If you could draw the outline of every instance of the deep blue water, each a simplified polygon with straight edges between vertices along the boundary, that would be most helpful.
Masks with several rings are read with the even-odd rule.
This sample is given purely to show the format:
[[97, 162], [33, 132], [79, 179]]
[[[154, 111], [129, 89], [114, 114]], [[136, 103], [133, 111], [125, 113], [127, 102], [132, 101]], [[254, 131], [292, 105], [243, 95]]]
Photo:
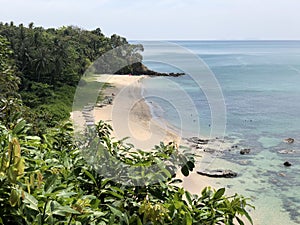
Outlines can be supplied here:
[[[239, 139], [242, 146], [252, 149], [251, 154], [245, 157], [236, 152], [224, 155], [222, 160], [226, 160], [229, 166], [243, 173], [235, 180], [220, 180], [221, 185], [230, 186], [235, 191], [252, 197], [256, 206], [256, 215], [259, 219], [259, 224], [267, 225], [276, 224], [300, 224], [300, 192], [298, 188], [300, 184], [300, 41], [176, 41], [175, 43], [187, 49], [197, 56], [205, 64], [220, 86], [224, 99], [226, 111], [226, 120], [225, 137], [234, 137]], [[201, 135], [211, 135], [211, 126], [214, 122], [207, 94], [192, 78], [188, 75], [176, 78], [156, 78], [146, 79], [144, 83], [146, 94], [151, 95], [147, 100], [153, 103], [152, 112], [155, 117], [165, 119], [179, 130], [186, 136], [196, 134], [200, 131]], [[152, 69], [164, 72], [182, 71], [181, 69], [153, 60], [144, 62]], [[282, 141], [289, 137], [295, 138], [296, 142], [290, 146]], [[281, 150], [294, 150], [294, 154], [287, 155], [277, 153]], [[281, 164], [288, 160], [294, 163], [292, 167], [286, 168]], [[237, 163], [245, 159], [249, 161], [247, 166]], [[184, 55], [175, 55], [180, 60], [184, 60]], [[156, 54], [158, 59], [162, 56], [161, 52]], [[201, 70], [198, 78], [201, 80]], [[156, 51], [150, 53], [155, 56]]]

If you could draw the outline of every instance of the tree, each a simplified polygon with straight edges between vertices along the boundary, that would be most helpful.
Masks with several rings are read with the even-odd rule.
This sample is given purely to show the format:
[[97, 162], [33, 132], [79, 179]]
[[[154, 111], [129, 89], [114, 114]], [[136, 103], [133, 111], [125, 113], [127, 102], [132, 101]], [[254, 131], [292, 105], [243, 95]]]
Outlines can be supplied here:
[[[4, 224], [31, 224], [35, 225], [60, 224], [150, 224], [158, 225], [167, 224], [184, 224], [188, 225], [197, 224], [211, 225], [218, 224], [234, 225], [235, 218], [239, 224], [244, 224], [239, 216], [244, 216], [253, 223], [246, 210], [248, 205], [244, 197], [237, 195], [226, 197], [224, 187], [216, 191], [210, 188], [206, 188], [198, 195], [193, 195], [173, 184], [179, 181], [163, 169], [156, 172], [165, 175], [165, 182], [149, 184], [142, 186], [128, 186], [117, 183], [98, 174], [93, 167], [85, 162], [84, 157], [72, 141], [72, 125], [67, 123], [50, 130], [44, 136], [44, 141], [38, 137], [27, 135], [28, 126], [23, 120], [19, 120], [12, 129], [0, 125], [0, 176], [1, 180], [0, 187], [0, 222]], [[138, 156], [130, 151], [126, 153], [126, 157], [138, 159], [141, 164], [146, 164], [152, 153], [140, 151]], [[106, 127], [103, 123], [98, 126], [102, 138], [121, 149], [124, 147], [120, 141], [116, 142], [109, 138], [109, 132], [103, 132], [102, 128], [107, 131]], [[161, 146], [153, 150], [156, 160], [166, 157], [159, 151], [170, 150], [170, 146]], [[10, 154], [4, 154], [7, 150]]]
[[13, 52], [9, 49], [8, 44], [9, 44], [6, 39], [0, 36], [0, 118], [6, 126], [11, 120], [13, 118], [17, 117], [17, 114], [21, 111], [20, 102], [20, 97], [18, 93], [18, 86], [20, 83], [20, 79], [15, 75], [14, 66], [14, 61], [10, 58]]
[[13, 52], [9, 49], [9, 43], [6, 39], [1, 36], [0, 37], [0, 88], [1, 92], [0, 93], [1, 97], [14, 96], [17, 92], [20, 81], [17, 76], [14, 75], [13, 61], [11, 57]]
[[[87, 59], [102, 54], [98, 47], [109, 49], [127, 41], [115, 35], [111, 40], [74, 27], [56, 31], [48, 31], [41, 28], [30, 29], [0, 24], [0, 33], [7, 35], [12, 42], [10, 45], [5, 38], [0, 37], [0, 141], [0, 224], [31, 224], [35, 225], [58, 224], [169, 224], [202, 224], [206, 225], [219, 224], [233, 225], [235, 220], [240, 224], [244, 224], [240, 217], [244, 216], [252, 223], [247, 211], [248, 201], [241, 195], [225, 196], [225, 188], [217, 190], [206, 188], [198, 195], [193, 195], [174, 184], [180, 181], [174, 176], [174, 172], [181, 168], [182, 173], [186, 176], [195, 168], [193, 155], [180, 151], [173, 143], [156, 145], [151, 153], [136, 149], [133, 145], [125, 144], [123, 140], [115, 140], [110, 137], [111, 127], [102, 121], [96, 125], [96, 132], [87, 131], [81, 136], [89, 138], [75, 145], [72, 124], [59, 122], [68, 117], [69, 110], [63, 106], [72, 100], [73, 89], [67, 85], [58, 86], [70, 79], [82, 69]], [[128, 186], [103, 176], [98, 171], [108, 165], [101, 164], [88, 164], [85, 157], [89, 154], [98, 162], [103, 162], [113, 167], [106, 174], [117, 175], [121, 172], [126, 173], [134, 178]], [[23, 86], [28, 89], [25, 101], [32, 98], [33, 108], [26, 112], [18, 95], [18, 85], [20, 80], [16, 75], [16, 70], [22, 76]], [[24, 115], [28, 119], [47, 116], [47, 124], [36, 123], [34, 127], [23, 119]], [[124, 60], [130, 60], [130, 57], [139, 57], [138, 52], [141, 46], [128, 46], [128, 52]], [[91, 147], [101, 145], [107, 150], [103, 152], [83, 151], [81, 145]], [[146, 177], [141, 172], [147, 171], [149, 166], [157, 166], [154, 175]], [[17, 52], [23, 47], [28, 57], [10, 51], [9, 45]], [[142, 178], [146, 181], [143, 185], [135, 186], [135, 179]], [[112, 159], [118, 159], [128, 166], [120, 167]], [[40, 129], [37, 136], [31, 133], [36, 128]], [[157, 176], [161, 178], [160, 182], [152, 182]], [[168, 166], [164, 167], [164, 161], [168, 161]], [[113, 57], [119, 57], [120, 51]], [[139, 164], [140, 170], [134, 169]], [[30, 47], [31, 43], [37, 43]], [[11, 57], [15, 57], [16, 63]], [[54, 72], [54, 78], [50, 76]], [[47, 55], [50, 51], [51, 57]], [[63, 54], [63, 58], [58, 57]]]

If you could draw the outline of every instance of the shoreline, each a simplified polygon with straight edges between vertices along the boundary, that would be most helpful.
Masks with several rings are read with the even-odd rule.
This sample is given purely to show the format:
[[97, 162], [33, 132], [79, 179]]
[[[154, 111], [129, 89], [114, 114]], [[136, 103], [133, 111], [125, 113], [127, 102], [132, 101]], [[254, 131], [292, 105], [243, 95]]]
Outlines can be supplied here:
[[[104, 96], [113, 96], [112, 104], [108, 104], [101, 108], [97, 107], [94, 108], [94, 113], [95, 122], [102, 120], [110, 124], [113, 128], [112, 137], [118, 140], [128, 137], [127, 142], [133, 144], [136, 148], [144, 150], [151, 151], [155, 145], [159, 145], [161, 141], [168, 143], [172, 141], [179, 145], [190, 147], [194, 151], [201, 154], [201, 160], [196, 162], [196, 168], [200, 168], [200, 164], [205, 160], [205, 153], [193, 148], [190, 145], [185, 138], [176, 133], [176, 129], [163, 118], [154, 118], [149, 104], [145, 99], [143, 95], [142, 79], [151, 79], [151, 77], [144, 75], [102, 75], [97, 78], [98, 82], [105, 82], [110, 84], [110, 87], [105, 88], [102, 92]], [[203, 188], [207, 186], [215, 187], [217, 182], [214, 178], [207, 177], [199, 175], [195, 169], [188, 177], [184, 177], [179, 170], [177, 173], [177, 177], [183, 181], [182, 186], [183, 187], [194, 194], [200, 194]], [[224, 143], [220, 140], [215, 140], [204, 147], [209, 147], [216, 149], [222, 145], [223, 149], [228, 148], [233, 143]], [[209, 152], [208, 154], [209, 158], [211, 155]]]
[[[142, 87], [141, 80], [149, 77], [145, 75], [100, 75], [96, 81], [109, 83], [112, 87], [108, 87], [103, 90], [103, 96], [113, 96], [113, 102], [101, 108], [95, 106], [94, 113], [95, 122], [102, 120], [112, 125], [113, 129], [112, 138], [121, 139], [128, 137], [128, 142], [133, 144], [137, 148], [145, 150], [151, 150], [156, 145], [160, 144], [161, 140], [165, 143], [173, 141], [180, 144], [181, 137], [166, 126], [164, 127], [156, 121], [151, 113], [150, 106], [145, 100], [142, 94]], [[164, 124], [166, 124], [164, 120]]]
[[[162, 141], [166, 143], [173, 141], [177, 144], [187, 146], [186, 138], [179, 136], [163, 118], [162, 123], [166, 126], [162, 127], [157, 120], [151, 113], [150, 105], [147, 102], [142, 94], [143, 88], [141, 83], [142, 79], [152, 79], [148, 76], [142, 75], [100, 75], [96, 81], [109, 83], [112, 86], [105, 88], [102, 92], [104, 96], [113, 96], [112, 104], [105, 105], [103, 108], [95, 107], [93, 114], [96, 122], [102, 120], [112, 125], [113, 129], [112, 137], [113, 137], [119, 140], [129, 136], [129, 137], [126, 141], [132, 144], [137, 148], [149, 151], [156, 145], [157, 145]], [[221, 180], [214, 178], [198, 175], [197, 171], [204, 159], [205, 153], [197, 150], [197, 153], [201, 155], [201, 160], [196, 162], [196, 167], [192, 173], [188, 177], [184, 177], [179, 169], [175, 176], [183, 181], [179, 186], [183, 188], [191, 193], [200, 195], [204, 188], [209, 186], [215, 189], [223, 187]], [[228, 148], [233, 143], [225, 143], [221, 140], [215, 139], [206, 147], [211, 147], [217, 149], [221, 148], [224, 149]], [[231, 192], [227, 187], [227, 194]], [[248, 221], [244, 221], [246, 225], [249, 225]]]

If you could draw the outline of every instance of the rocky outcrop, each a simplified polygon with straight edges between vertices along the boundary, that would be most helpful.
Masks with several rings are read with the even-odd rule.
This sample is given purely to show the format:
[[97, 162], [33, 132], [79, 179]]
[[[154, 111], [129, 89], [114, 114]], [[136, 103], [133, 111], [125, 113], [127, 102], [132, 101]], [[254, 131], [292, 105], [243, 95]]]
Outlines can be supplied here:
[[218, 178], [232, 178], [237, 177], [238, 174], [236, 172], [229, 170], [213, 170], [211, 171], [197, 171], [198, 174], [201, 175], [209, 177]]
[[288, 138], [284, 140], [285, 142], [290, 144], [294, 143], [295, 140], [292, 138]]
[[181, 76], [186, 74], [182, 73], [162, 73], [151, 70], [141, 63], [140, 62], [136, 62], [138, 63], [134, 63], [130, 68], [124, 68], [116, 72], [116, 74], [124, 74], [141, 75], [158, 76], [171, 76], [176, 77]]

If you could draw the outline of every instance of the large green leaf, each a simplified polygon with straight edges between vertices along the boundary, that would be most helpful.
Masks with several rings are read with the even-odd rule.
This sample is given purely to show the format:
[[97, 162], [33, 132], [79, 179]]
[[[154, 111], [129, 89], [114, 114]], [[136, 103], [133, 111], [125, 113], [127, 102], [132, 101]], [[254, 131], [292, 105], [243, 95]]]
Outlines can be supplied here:
[[63, 190], [61, 191], [57, 194], [55, 195], [58, 197], [69, 198], [70, 197], [79, 194], [76, 192], [71, 191]]
[[11, 191], [9, 201], [10, 205], [13, 207], [15, 207], [19, 201], [20, 199], [19, 193], [14, 189], [12, 190]]
[[84, 169], [85, 170], [83, 170], [86, 175], [91, 179], [96, 186], [97, 186], [97, 184], [96, 180], [92, 174], [88, 171]]
[[187, 177], [188, 175], [189, 177], [189, 169], [187, 165], [184, 165], [181, 169], [182, 174]]
[[186, 218], [186, 225], [192, 225], [193, 221], [193, 219], [190, 213], [188, 212], [185, 214]]
[[121, 219], [123, 219], [124, 215], [122, 211], [112, 206], [108, 205], [108, 206], [113, 214]]
[[17, 124], [13, 129], [13, 133], [17, 135], [21, 133], [21, 132], [25, 130], [26, 126], [26, 122], [25, 120], [21, 120], [21, 121], [17, 123]]
[[185, 194], [187, 200], [189, 205], [192, 206], [193, 205], [193, 201], [192, 198], [191, 193], [190, 193], [186, 191]]
[[44, 186], [44, 191], [47, 192], [51, 192], [50, 188], [54, 185], [57, 180], [58, 176], [55, 174], [51, 175], [50, 177], [48, 177]]
[[215, 199], [219, 199], [223, 196], [225, 192], [225, 188], [221, 188], [218, 190], [217, 191], [214, 195], [213, 198]]
[[187, 165], [190, 171], [194, 171], [192, 170], [196, 167], [195, 166], [194, 162], [190, 161], [189, 162], [188, 160]]
[[38, 204], [38, 200], [33, 196], [27, 193], [28, 192], [23, 192], [23, 194], [25, 197], [23, 201], [26, 205], [26, 207], [34, 210], [39, 212]]
[[53, 215], [66, 216], [70, 214], [78, 214], [76, 215], [80, 214], [79, 212], [75, 210], [68, 206], [61, 206], [59, 207], [52, 212]]

